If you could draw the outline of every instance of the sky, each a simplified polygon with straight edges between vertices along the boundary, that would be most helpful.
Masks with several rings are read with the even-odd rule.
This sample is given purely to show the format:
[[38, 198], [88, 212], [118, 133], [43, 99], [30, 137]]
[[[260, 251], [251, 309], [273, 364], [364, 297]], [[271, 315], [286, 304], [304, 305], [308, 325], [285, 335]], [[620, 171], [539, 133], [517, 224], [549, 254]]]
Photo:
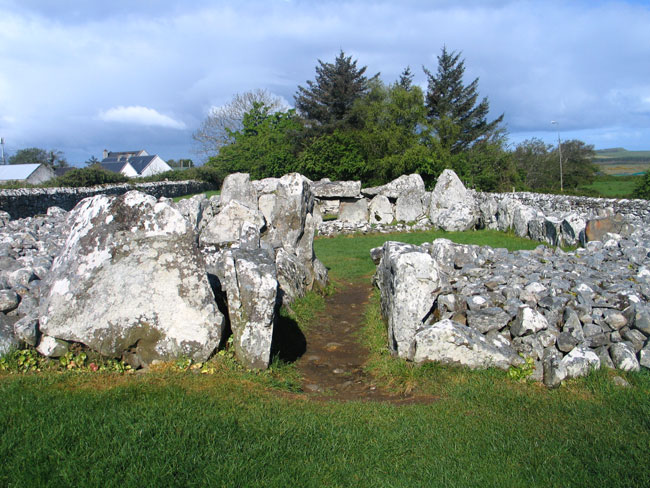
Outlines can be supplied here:
[[502, 0], [377, 0], [237, 0], [158, 0], [0, 0], [0, 133], [8, 156], [25, 147], [62, 150], [70, 164], [80, 165], [92, 156], [101, 159], [103, 148], [114, 151], [144, 149], [165, 159], [191, 158], [200, 162], [192, 136], [211, 109], [228, 103], [235, 94], [260, 88], [284, 98], [291, 107], [298, 86], [314, 79], [317, 61], [332, 62], [341, 50], [390, 84], [408, 65], [415, 74], [415, 82], [426, 88], [423, 66], [435, 72], [442, 47], [460, 53], [465, 62], [466, 84], [479, 77], [478, 92], [490, 101], [490, 119], [503, 114], [511, 145], [535, 136], [549, 143], [576, 137], [598, 148], [623, 147], [629, 150], [650, 150], [650, 0], [563, 0], [524, 1]]

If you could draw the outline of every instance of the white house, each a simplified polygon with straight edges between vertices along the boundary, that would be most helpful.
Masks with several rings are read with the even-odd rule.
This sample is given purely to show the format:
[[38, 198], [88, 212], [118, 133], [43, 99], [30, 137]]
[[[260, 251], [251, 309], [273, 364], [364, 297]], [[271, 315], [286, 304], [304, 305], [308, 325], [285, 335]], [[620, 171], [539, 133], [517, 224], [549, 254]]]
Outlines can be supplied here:
[[99, 165], [110, 171], [121, 173], [129, 177], [145, 177], [172, 170], [172, 168], [161, 158], [157, 155], [149, 155], [145, 150], [118, 152], [111, 152], [104, 150], [104, 158]]
[[18, 164], [14, 165], [0, 165], [0, 181], [16, 181], [25, 182], [31, 184], [39, 184], [49, 180], [55, 176], [54, 170], [49, 166], [42, 164]]

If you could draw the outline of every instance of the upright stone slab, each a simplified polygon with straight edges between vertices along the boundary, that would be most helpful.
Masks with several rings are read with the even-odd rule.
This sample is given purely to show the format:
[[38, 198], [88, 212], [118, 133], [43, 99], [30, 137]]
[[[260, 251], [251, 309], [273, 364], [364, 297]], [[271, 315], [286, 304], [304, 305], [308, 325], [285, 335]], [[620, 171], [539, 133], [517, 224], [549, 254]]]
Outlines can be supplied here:
[[372, 224], [391, 224], [394, 219], [393, 209], [388, 197], [382, 195], [378, 195], [373, 197], [369, 205], [369, 222]]
[[429, 210], [429, 218], [433, 225], [447, 231], [462, 231], [473, 229], [476, 225], [478, 221], [478, 209], [473, 196], [465, 187], [455, 173], [451, 170], [445, 169], [439, 177], [432, 194]]
[[250, 175], [246, 173], [234, 173], [227, 175], [223, 182], [220, 195], [220, 200], [223, 206], [232, 201], [235, 200], [251, 208], [257, 208], [258, 202], [258, 197], [257, 192], [250, 179]]
[[401, 358], [413, 359], [416, 332], [424, 325], [432, 310], [441, 282], [439, 269], [431, 256], [416, 246], [389, 241], [384, 244], [382, 257], [375, 276], [375, 282], [380, 289], [382, 313], [388, 323], [388, 335], [390, 348]]
[[187, 219], [167, 201], [158, 201], [153, 197], [134, 190], [116, 198], [100, 195], [82, 201], [70, 214], [72, 227], [61, 254], [55, 259], [44, 287], [46, 291], [40, 303], [40, 328], [44, 335], [57, 339], [82, 343], [106, 356], [120, 357], [126, 354], [140, 364], [147, 364], [156, 359], [170, 359], [184, 356], [200, 361], [206, 360], [219, 344], [224, 329], [224, 318], [217, 308], [207, 277], [203, 260], [197, 248], [194, 233]]
[[224, 284], [236, 356], [249, 369], [267, 369], [271, 359], [271, 346], [278, 302], [278, 284], [274, 261], [265, 250], [255, 250], [233, 249], [224, 253]]

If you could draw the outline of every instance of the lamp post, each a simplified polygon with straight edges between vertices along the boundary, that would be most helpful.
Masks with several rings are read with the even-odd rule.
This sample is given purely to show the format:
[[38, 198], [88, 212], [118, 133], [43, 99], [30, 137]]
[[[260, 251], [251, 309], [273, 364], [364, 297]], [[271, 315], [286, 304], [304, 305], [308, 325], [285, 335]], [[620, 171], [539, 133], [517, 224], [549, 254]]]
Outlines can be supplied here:
[[563, 191], [563, 174], [562, 161], [561, 144], [559, 127], [559, 123], [556, 121], [551, 121], [552, 126], [553, 125], [557, 125], [558, 135], [558, 148], [559, 156], [560, 178], [560, 189], [562, 193]]

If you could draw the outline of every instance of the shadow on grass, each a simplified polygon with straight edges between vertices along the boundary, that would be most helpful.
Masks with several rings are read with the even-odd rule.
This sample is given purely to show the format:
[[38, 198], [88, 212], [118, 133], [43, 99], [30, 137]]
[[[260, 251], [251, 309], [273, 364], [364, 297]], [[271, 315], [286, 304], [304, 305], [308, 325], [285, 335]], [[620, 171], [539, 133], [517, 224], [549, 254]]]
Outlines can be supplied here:
[[297, 361], [306, 351], [306, 339], [298, 324], [293, 318], [281, 313], [275, 325], [272, 341], [271, 352], [271, 358], [276, 356], [282, 361], [290, 363]]

